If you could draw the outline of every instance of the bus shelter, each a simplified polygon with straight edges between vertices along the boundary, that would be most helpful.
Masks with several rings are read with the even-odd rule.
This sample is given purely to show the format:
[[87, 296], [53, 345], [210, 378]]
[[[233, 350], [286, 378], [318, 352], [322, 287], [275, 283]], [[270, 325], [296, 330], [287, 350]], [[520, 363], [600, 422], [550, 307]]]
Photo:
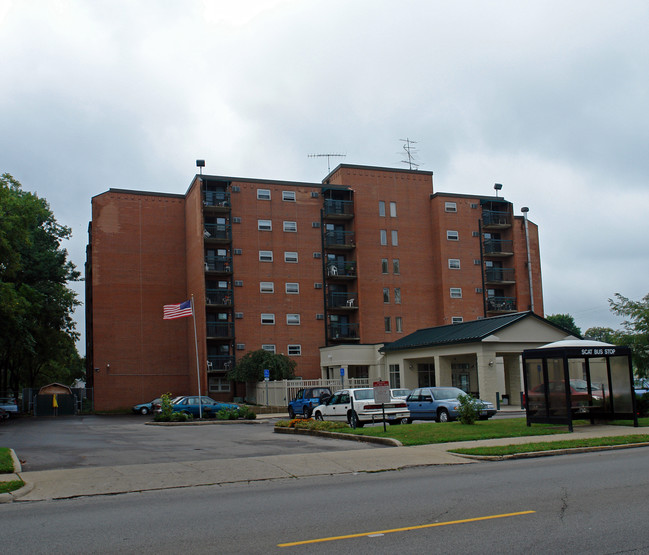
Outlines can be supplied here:
[[638, 427], [633, 384], [633, 373], [631, 361], [631, 351], [628, 347], [616, 346], [601, 342], [585, 340], [563, 340], [540, 347], [523, 351], [524, 405], [526, 409], [528, 427], [533, 423], [548, 423], [567, 424], [573, 432], [573, 421], [587, 419], [593, 424], [598, 420], [631, 419]]

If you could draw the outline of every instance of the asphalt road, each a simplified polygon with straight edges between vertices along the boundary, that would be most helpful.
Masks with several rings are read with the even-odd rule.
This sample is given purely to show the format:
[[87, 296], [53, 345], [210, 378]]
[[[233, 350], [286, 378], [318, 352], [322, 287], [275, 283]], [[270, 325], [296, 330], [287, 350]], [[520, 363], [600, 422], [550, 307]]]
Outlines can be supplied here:
[[547, 458], [420, 468], [391, 472], [283, 480], [223, 486], [210, 486], [111, 496], [89, 497], [46, 502], [28, 502], [0, 505], [0, 535], [3, 551], [14, 554], [55, 553], [253, 553], [348, 553], [361, 554], [426, 553], [601, 554], [649, 552], [649, 529], [646, 525], [648, 473], [646, 448]]
[[299, 453], [312, 453], [329, 451], [385, 448], [378, 445], [299, 435], [273, 434], [273, 421], [256, 421], [252, 423], [229, 423], [194, 426], [153, 426], [144, 424], [152, 418], [135, 415], [96, 416], [92, 415], [51, 418], [26, 417], [8, 421], [0, 425], [0, 446], [13, 448], [20, 460], [24, 471], [29, 471], [161, 462], [193, 461]]

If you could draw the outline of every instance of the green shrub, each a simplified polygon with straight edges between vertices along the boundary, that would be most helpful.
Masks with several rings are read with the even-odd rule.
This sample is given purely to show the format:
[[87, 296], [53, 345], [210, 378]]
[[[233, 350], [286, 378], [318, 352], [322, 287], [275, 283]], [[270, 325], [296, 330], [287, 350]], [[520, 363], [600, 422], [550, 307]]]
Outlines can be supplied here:
[[480, 408], [478, 400], [469, 395], [458, 395], [459, 406], [458, 411], [458, 419], [462, 424], [471, 425], [475, 423], [479, 416]]
[[275, 427], [284, 428], [292, 428], [312, 430], [331, 431], [335, 431], [349, 428], [347, 424], [342, 422], [321, 421], [310, 419], [295, 419], [291, 420], [281, 420], [275, 423]]
[[243, 419], [252, 420], [256, 419], [256, 414], [248, 406], [242, 406], [235, 409], [223, 409], [219, 411], [215, 414], [216, 419], [221, 420], [234, 420]]
[[636, 396], [636, 410], [639, 417], [645, 417], [649, 416], [649, 393], [646, 393], [640, 396]]

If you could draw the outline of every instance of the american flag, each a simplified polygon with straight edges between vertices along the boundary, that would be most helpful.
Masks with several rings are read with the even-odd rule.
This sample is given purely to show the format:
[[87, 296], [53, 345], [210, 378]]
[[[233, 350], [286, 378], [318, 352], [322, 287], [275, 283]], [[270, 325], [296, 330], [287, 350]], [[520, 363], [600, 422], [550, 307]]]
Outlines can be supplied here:
[[183, 303], [163, 306], [163, 318], [164, 320], [181, 318], [191, 316], [192, 312], [191, 300], [188, 300]]

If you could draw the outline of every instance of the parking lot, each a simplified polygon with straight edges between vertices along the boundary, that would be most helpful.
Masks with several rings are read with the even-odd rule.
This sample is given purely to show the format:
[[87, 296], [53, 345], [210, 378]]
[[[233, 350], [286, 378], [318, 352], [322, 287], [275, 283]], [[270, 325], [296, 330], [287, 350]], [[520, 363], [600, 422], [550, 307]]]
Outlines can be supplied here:
[[221, 459], [365, 449], [381, 449], [378, 445], [299, 435], [273, 434], [273, 420], [258, 420], [250, 423], [238, 422], [215, 423], [210, 425], [168, 426], [145, 425], [152, 418], [133, 415], [91, 415], [50, 418], [22, 417], [2, 423], [0, 427], [0, 446], [13, 448], [22, 462], [23, 470], [28, 471], [133, 464], [142, 464]]

